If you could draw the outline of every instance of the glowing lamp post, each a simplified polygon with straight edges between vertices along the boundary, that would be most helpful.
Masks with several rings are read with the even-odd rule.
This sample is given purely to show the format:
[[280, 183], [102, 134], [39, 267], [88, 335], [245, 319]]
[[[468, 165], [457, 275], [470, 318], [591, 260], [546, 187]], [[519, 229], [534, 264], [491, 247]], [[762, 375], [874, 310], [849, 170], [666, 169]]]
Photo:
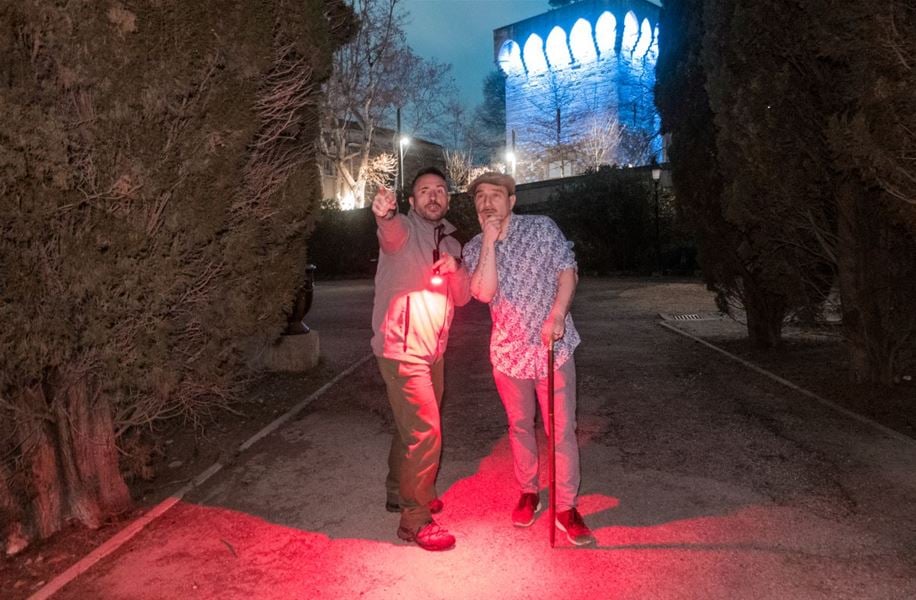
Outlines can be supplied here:
[[410, 145], [410, 138], [402, 135], [399, 139], [398, 143], [399, 155], [398, 177], [401, 194], [403, 196], [405, 190], [404, 173], [404, 156], [406, 147]]
[[510, 170], [510, 173], [514, 178], [516, 174], [516, 170], [517, 158], [514, 152], [508, 151], [505, 156], [507, 164]]
[[653, 161], [651, 172], [651, 176], [654, 183], [654, 205], [655, 227], [655, 255], [656, 271], [660, 276], [662, 272], [660, 256], [660, 239], [659, 216], [659, 184], [661, 173], [661, 169], [658, 164]]

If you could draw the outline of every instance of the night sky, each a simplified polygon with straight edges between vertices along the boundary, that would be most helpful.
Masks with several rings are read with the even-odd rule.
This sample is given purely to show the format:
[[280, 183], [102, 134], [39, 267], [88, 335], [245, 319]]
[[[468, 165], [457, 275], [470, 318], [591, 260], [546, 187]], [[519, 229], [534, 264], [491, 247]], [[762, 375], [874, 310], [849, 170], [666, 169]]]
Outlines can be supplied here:
[[494, 69], [493, 50], [493, 30], [498, 28], [548, 11], [550, 7], [547, 0], [404, 0], [404, 7], [410, 14], [410, 23], [407, 27], [408, 42], [418, 55], [451, 64], [462, 102], [471, 109], [482, 101], [482, 82], [487, 73]]

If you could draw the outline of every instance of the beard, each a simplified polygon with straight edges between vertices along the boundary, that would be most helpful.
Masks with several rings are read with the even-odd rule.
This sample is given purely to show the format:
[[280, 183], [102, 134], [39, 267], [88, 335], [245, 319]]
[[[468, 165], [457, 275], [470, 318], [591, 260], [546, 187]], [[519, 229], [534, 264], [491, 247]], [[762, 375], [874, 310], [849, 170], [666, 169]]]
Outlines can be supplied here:
[[442, 218], [447, 210], [445, 205], [435, 202], [431, 202], [415, 209], [420, 216], [428, 220], [438, 220]]

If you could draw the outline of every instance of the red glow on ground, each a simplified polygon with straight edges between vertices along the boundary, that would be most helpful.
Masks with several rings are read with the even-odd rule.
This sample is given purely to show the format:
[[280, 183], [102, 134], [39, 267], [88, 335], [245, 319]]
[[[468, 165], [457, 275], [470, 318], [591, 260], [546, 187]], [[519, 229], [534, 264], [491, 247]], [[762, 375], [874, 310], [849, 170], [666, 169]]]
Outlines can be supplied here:
[[[259, 516], [213, 506], [180, 503], [90, 577], [84, 576], [63, 590], [60, 598], [236, 598], [253, 599], [322, 598], [431, 599], [442, 598], [523, 599], [544, 597], [546, 591], [566, 599], [645, 598], [727, 598], [740, 578], [745, 590], [749, 572], [776, 577], [786, 569], [764, 522], [773, 519], [776, 508], [745, 507], [730, 514], [707, 515], [656, 523], [632, 524], [633, 515], [649, 514], [606, 494], [588, 493], [581, 497], [580, 509], [599, 540], [596, 548], [573, 548], [558, 531], [556, 549], [550, 550], [545, 509], [531, 528], [513, 528], [508, 517], [517, 494], [511, 482], [511, 459], [507, 439], [503, 436], [471, 474], [440, 486], [446, 510], [437, 519], [459, 537], [455, 550], [433, 554], [395, 539], [398, 516], [385, 513], [379, 501], [363, 508], [366, 513], [351, 516], [353, 530], [368, 519], [377, 526], [356, 537], [332, 537], [326, 533], [279, 525]], [[457, 473], [468, 467], [452, 464], [443, 473]], [[601, 487], [614, 487], [610, 479]]]

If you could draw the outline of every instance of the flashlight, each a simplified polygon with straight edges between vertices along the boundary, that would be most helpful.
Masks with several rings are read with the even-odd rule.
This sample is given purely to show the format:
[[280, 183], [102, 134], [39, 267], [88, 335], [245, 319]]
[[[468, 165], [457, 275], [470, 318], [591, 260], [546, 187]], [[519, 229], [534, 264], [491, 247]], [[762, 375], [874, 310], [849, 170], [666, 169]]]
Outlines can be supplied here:
[[[430, 280], [431, 285], [437, 286], [442, 285], [443, 279], [439, 272], [438, 268], [433, 270], [433, 274]], [[435, 248], [433, 251], [433, 261], [434, 263], [438, 261], [440, 257], [439, 249]]]
[[[442, 240], [445, 237], [443, 224], [440, 224], [435, 227], [435, 246], [433, 250], [433, 262], [434, 264], [440, 260], [440, 252], [439, 248]], [[433, 274], [430, 280], [431, 285], [435, 287], [441, 285], [443, 282], [443, 277], [440, 275], [438, 267], [433, 270]]]

